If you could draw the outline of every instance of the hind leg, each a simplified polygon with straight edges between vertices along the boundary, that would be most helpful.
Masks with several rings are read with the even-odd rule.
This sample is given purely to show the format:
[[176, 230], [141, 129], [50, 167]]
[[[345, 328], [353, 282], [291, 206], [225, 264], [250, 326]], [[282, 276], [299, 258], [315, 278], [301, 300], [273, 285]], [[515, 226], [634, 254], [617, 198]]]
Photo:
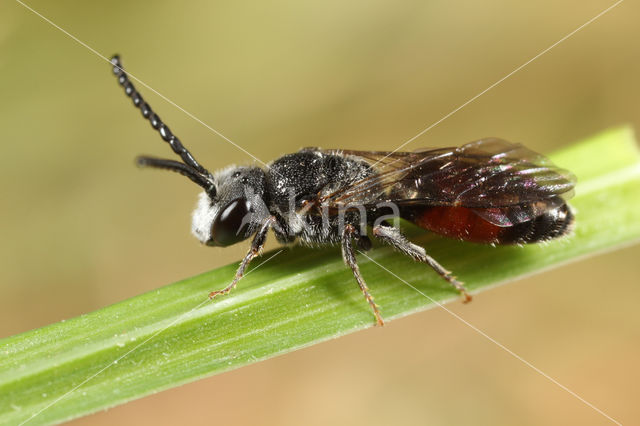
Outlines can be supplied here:
[[411, 242], [401, 233], [399, 229], [392, 226], [384, 225], [378, 225], [373, 228], [373, 233], [375, 237], [388, 244], [417, 261], [428, 264], [432, 268], [442, 277], [458, 290], [463, 297], [463, 303], [471, 302], [472, 297], [468, 294], [466, 289], [463, 284], [459, 281], [448, 271], [434, 259], [426, 253], [424, 248]]

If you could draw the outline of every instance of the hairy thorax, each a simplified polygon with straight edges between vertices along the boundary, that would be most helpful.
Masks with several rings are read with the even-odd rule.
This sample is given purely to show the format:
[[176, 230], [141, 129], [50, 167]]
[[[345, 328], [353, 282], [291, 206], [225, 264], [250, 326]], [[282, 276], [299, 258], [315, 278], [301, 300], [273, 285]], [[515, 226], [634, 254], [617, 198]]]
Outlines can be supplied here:
[[356, 182], [375, 173], [368, 164], [363, 161], [343, 156], [310, 151], [303, 151], [298, 153], [287, 155], [273, 162], [269, 167], [267, 173], [270, 212], [275, 215], [286, 230], [290, 241], [292, 237], [298, 238], [301, 243], [313, 245], [324, 243], [334, 243], [340, 241], [339, 226], [340, 219], [346, 223], [359, 223], [359, 217], [356, 212], [347, 212], [342, 216], [335, 215], [323, 205], [322, 198], [350, 186]]

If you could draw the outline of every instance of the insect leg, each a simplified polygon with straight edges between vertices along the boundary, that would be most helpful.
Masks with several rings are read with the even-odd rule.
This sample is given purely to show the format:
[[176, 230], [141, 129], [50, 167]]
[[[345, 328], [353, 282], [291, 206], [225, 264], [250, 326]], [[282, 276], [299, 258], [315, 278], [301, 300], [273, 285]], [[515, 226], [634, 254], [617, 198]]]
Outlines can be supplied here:
[[268, 231], [275, 224], [275, 219], [272, 215], [263, 223], [253, 239], [249, 250], [241, 262], [239, 267], [231, 284], [222, 290], [212, 291], [208, 297], [212, 299], [219, 295], [226, 295], [236, 286], [238, 281], [242, 278], [246, 269], [251, 261], [260, 254], [264, 245]]
[[358, 233], [353, 225], [347, 224], [342, 234], [342, 253], [344, 261], [351, 269], [357, 282], [367, 301], [370, 305], [376, 317], [378, 325], [383, 326], [384, 322], [379, 310], [372, 297], [366, 284], [361, 275], [359, 268], [357, 264], [352, 242], [353, 236], [358, 237]]
[[392, 226], [378, 225], [373, 228], [373, 233], [375, 237], [392, 246], [404, 254], [410, 256], [415, 260], [427, 264], [435, 270], [442, 277], [458, 290], [463, 297], [463, 302], [466, 303], [472, 300], [463, 284], [459, 281], [448, 271], [434, 259], [426, 253], [424, 248], [411, 242], [401, 233], [399, 229]]

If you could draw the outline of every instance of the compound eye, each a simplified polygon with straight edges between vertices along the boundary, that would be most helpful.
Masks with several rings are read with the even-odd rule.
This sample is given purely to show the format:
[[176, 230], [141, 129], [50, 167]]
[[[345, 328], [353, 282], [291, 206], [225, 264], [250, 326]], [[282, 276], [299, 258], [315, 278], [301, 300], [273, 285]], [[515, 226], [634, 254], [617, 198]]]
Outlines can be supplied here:
[[250, 210], [250, 206], [248, 202], [245, 198], [239, 198], [230, 202], [223, 208], [214, 221], [211, 232], [212, 238], [207, 244], [213, 246], [226, 246], [234, 244], [245, 239], [245, 235], [249, 222], [247, 215]]

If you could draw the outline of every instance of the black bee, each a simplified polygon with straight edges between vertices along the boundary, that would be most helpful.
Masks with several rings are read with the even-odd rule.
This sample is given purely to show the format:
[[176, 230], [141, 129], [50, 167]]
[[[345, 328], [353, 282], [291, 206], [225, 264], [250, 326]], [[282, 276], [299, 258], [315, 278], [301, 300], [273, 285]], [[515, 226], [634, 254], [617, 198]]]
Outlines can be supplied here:
[[213, 174], [199, 164], [136, 90], [122, 67], [118, 55], [110, 60], [119, 83], [152, 126], [181, 158], [183, 162], [144, 156], [136, 158], [139, 165], [170, 170], [184, 175], [203, 188], [193, 215], [192, 232], [203, 243], [210, 246], [229, 246], [253, 236], [251, 247], [243, 259], [231, 284], [222, 290], [213, 291], [209, 297], [226, 294], [235, 287], [251, 260], [261, 252], [269, 229], [273, 230], [278, 241], [285, 244], [297, 241], [309, 245], [341, 244], [344, 261], [351, 269], [379, 324], [384, 324], [381, 315], [358, 269], [353, 243], [361, 250], [369, 250], [372, 245], [367, 230], [376, 238], [418, 261], [426, 263], [460, 292], [466, 301], [472, 300], [463, 285], [419, 246], [411, 242], [391, 222], [403, 218], [429, 231], [460, 240], [492, 244], [524, 244], [549, 240], [568, 234], [575, 219], [566, 201], [573, 193], [575, 178], [570, 172], [557, 168], [546, 158], [520, 145], [493, 138], [476, 141], [462, 146], [409, 152], [379, 152], [306, 148], [275, 160], [265, 168], [252, 166], [230, 167]]

